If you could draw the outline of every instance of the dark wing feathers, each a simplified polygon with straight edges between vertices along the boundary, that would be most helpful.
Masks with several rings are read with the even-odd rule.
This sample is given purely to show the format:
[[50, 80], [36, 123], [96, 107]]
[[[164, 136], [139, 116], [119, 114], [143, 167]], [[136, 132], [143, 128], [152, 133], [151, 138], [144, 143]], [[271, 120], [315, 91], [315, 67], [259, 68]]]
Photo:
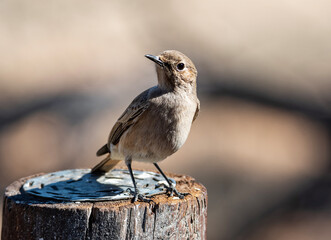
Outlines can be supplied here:
[[110, 152], [108, 147], [106, 143], [105, 145], [100, 148], [97, 152], [96, 155], [99, 156], [103, 155]]
[[[135, 98], [124, 112], [117, 121], [113, 127], [110, 133], [108, 143], [98, 150], [97, 155], [99, 156], [106, 153], [110, 152], [110, 144], [116, 145], [120, 140], [121, 136], [134, 124], [138, 121], [139, 118], [148, 107], [149, 105], [148, 97], [150, 88], [139, 95]], [[120, 160], [112, 160], [110, 154], [92, 169], [92, 173], [103, 173], [108, 171], [115, 167], [115, 166]]]
[[119, 118], [113, 127], [110, 133], [108, 141], [108, 145], [110, 143], [114, 145], [118, 144], [119, 141], [124, 132], [128, 130], [139, 118], [143, 112], [147, 109], [149, 105], [148, 100], [148, 94], [150, 90], [149, 88], [148, 90], [147, 90], [143, 92], [135, 98], [124, 112]]
[[192, 124], [198, 116], [200, 111], [200, 102], [201, 101], [197, 100], [197, 106], [195, 114], [193, 118]]
[[119, 141], [124, 132], [134, 123], [129, 124], [127, 123], [125, 124], [117, 122], [113, 127], [114, 131], [111, 132], [111, 135], [108, 141], [114, 145], [116, 145]]

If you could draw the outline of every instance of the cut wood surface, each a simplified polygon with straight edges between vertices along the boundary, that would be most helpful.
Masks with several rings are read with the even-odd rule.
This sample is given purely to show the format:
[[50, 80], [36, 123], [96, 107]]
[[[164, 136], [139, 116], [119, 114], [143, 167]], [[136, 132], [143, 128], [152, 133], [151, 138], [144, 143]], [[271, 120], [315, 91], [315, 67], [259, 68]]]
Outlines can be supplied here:
[[132, 203], [128, 200], [109, 201], [99, 202], [64, 202], [45, 199], [32, 196], [22, 191], [22, 186], [27, 179], [38, 176], [36, 175], [21, 179], [8, 186], [5, 193], [3, 215], [2, 240], [11, 240], [22, 239], [26, 240], [35, 239], [123, 239], [206, 239], [207, 209], [207, 192], [205, 187], [188, 176], [169, 174], [169, 176], [175, 179], [177, 183], [177, 191], [191, 193], [183, 199], [179, 199], [176, 197], [169, 197], [165, 194], [154, 196], [151, 203], [139, 202]]

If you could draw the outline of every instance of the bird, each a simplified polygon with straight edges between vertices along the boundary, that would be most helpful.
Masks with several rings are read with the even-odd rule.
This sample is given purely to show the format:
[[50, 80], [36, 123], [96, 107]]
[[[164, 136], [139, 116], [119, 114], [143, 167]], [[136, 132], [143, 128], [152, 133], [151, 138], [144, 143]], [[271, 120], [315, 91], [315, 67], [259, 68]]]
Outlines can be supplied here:
[[124, 161], [129, 171], [133, 186], [135, 191], [129, 190], [133, 196], [132, 201], [150, 201], [139, 193], [132, 170], [132, 161], [136, 161], [152, 163], [165, 179], [168, 184], [167, 189], [167, 193], [171, 196], [175, 194], [182, 199], [187, 194], [178, 192], [171, 182], [159, 167], [158, 163], [179, 150], [185, 142], [189, 134], [192, 124], [198, 116], [200, 109], [200, 102], [197, 96], [197, 70], [194, 64], [187, 56], [180, 52], [175, 50], [167, 50], [157, 55], [148, 54], [144, 56], [155, 63], [157, 78], [157, 84], [138, 95], [129, 105], [113, 126], [110, 132], [107, 143], [98, 150], [96, 155], [101, 156], [107, 154], [106, 158], [92, 168], [91, 174], [103, 174], [114, 168], [120, 161]]

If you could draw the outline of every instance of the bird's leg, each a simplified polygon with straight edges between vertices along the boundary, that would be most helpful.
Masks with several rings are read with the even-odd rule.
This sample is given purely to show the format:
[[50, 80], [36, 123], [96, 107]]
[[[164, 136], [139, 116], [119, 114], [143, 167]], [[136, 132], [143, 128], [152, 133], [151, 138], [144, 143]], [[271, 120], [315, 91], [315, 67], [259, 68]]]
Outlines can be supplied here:
[[190, 194], [188, 193], [182, 193], [178, 192], [174, 186], [173, 186], [171, 182], [163, 172], [160, 167], [159, 167], [157, 163], [153, 163], [154, 165], [161, 174], [165, 179], [167, 182], [169, 186], [167, 189], [167, 194], [168, 192], [169, 196], [173, 196], [174, 193], [181, 199], [185, 198], [183, 197]]
[[134, 193], [130, 188], [129, 190], [134, 197], [133, 196], [132, 202], [134, 202], [138, 200], [138, 199], [144, 202], [150, 202], [153, 200], [148, 199], [141, 194], [139, 192], [138, 188], [137, 188], [135, 179], [133, 173], [131, 165], [132, 160], [133, 159], [129, 158], [125, 160], [125, 162], [127, 166], [133, 183], [134, 187]]

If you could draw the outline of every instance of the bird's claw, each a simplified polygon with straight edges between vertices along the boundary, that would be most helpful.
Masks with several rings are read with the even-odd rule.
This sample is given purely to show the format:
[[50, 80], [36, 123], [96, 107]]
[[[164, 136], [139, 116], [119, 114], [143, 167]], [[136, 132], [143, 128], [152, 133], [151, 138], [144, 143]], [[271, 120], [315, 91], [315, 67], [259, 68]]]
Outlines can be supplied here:
[[175, 187], [171, 186], [167, 188], [167, 192], [165, 193], [167, 193], [169, 197], [173, 197], [174, 193], [178, 198], [182, 199], [186, 196], [191, 194], [189, 193], [182, 193], [177, 191]]
[[134, 191], [133, 191], [129, 188], [126, 190], [131, 193], [130, 194], [134, 195], [133, 196], [132, 200], [130, 201], [133, 203], [139, 200], [143, 202], [146, 202], [149, 203], [154, 201], [150, 199], [141, 194], [140, 194], [138, 190]]

